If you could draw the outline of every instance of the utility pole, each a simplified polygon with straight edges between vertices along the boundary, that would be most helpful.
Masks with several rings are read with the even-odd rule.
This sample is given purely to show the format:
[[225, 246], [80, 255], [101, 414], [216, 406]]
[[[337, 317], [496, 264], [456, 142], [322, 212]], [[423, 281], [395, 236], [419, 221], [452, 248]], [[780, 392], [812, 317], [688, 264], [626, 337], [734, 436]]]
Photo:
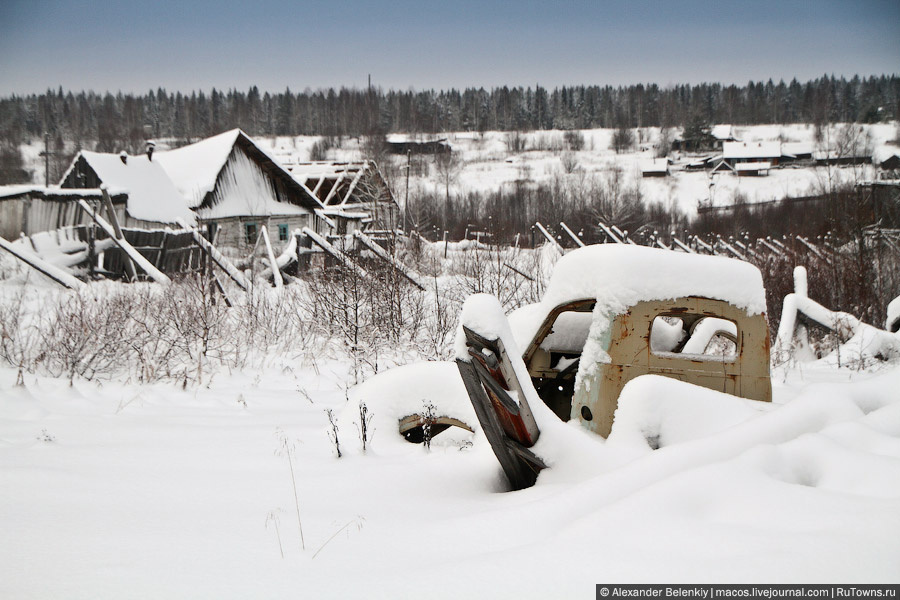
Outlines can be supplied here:
[[407, 218], [408, 210], [409, 188], [409, 183], [411, 163], [411, 149], [408, 148], [407, 154], [406, 181], [406, 188], [404, 205], [403, 220], [403, 225], [402, 227], [405, 234], [407, 233]]
[[49, 187], [49, 159], [50, 155], [49, 148], [49, 133], [45, 131], [44, 138], [45, 146], [43, 151], [38, 155], [44, 157], [45, 167], [45, 187]]

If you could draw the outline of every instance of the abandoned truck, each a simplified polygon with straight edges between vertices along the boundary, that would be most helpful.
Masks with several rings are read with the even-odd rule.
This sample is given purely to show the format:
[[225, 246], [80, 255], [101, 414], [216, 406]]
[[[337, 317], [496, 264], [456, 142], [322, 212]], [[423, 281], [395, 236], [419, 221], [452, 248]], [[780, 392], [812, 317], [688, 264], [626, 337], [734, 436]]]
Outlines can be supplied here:
[[[765, 313], [765, 294], [759, 269], [747, 263], [718, 256], [702, 256], [636, 246], [610, 245], [587, 246], [567, 254], [557, 263], [542, 301], [504, 315], [497, 299], [483, 294], [470, 297], [463, 306], [456, 346], [456, 362], [469, 402], [460, 397], [459, 386], [445, 381], [440, 384], [444, 398], [429, 405], [427, 414], [411, 405], [399, 409], [399, 432], [412, 442], [422, 438], [423, 425], [433, 434], [452, 426], [473, 430], [472, 409], [514, 489], [532, 486], [545, 463], [529, 449], [541, 435], [531, 407], [541, 402], [563, 421], [574, 420], [601, 437], [610, 435], [620, 393], [627, 382], [644, 374], [657, 374], [748, 399], [770, 403], [769, 336]], [[403, 367], [372, 379], [391, 378], [394, 386], [416, 385], [403, 379]], [[447, 371], [434, 368], [434, 375], [448, 379]]]

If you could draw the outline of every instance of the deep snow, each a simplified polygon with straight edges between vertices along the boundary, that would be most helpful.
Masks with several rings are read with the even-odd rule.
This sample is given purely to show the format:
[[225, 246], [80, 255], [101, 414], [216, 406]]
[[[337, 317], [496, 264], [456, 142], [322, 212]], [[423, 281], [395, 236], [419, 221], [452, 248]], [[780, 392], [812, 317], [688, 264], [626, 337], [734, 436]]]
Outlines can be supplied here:
[[[544, 429], [541, 451], [552, 460], [533, 489], [505, 494], [502, 473], [484, 437], [457, 432], [428, 451], [400, 440], [387, 419], [378, 421], [370, 452], [361, 456], [356, 430], [339, 430], [346, 457], [337, 460], [327, 436], [324, 409], [345, 407], [346, 364], [336, 362], [267, 372], [220, 374], [207, 387], [185, 391], [172, 385], [76, 384], [28, 374], [17, 388], [15, 370], [0, 368], [0, 512], [5, 538], [0, 547], [0, 596], [11, 598], [234, 598], [282, 596], [395, 598], [422, 593], [430, 597], [592, 597], [595, 582], [623, 582], [899, 582], [900, 577], [900, 370], [895, 365], [874, 373], [839, 370], [820, 364], [775, 374], [775, 404], [766, 407], [655, 377], [635, 381], [625, 390], [615, 431], [606, 443], [570, 423]], [[426, 394], [424, 382], [455, 381], [453, 363], [408, 367], [407, 378], [366, 396], [367, 405], [376, 416]], [[279, 454], [279, 430], [291, 442], [306, 549], [301, 552], [288, 458]], [[661, 442], [659, 451], [647, 445], [653, 435]]]

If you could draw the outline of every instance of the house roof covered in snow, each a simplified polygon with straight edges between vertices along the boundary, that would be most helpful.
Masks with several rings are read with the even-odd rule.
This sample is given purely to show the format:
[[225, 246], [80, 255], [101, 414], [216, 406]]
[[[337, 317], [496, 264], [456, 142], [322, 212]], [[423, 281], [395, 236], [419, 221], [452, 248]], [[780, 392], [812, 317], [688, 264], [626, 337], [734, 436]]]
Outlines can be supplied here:
[[730, 141], [737, 140], [732, 126], [727, 124], [719, 124], [711, 127], [710, 131], [710, 135], [716, 139], [722, 141]]
[[813, 154], [815, 148], [813, 142], [787, 142], [782, 145], [782, 151], [795, 157], [810, 156]]
[[164, 223], [174, 223], [180, 218], [189, 223], [195, 222], [195, 216], [185, 203], [184, 199], [158, 161], [150, 159], [146, 154], [131, 156], [124, 153], [112, 154], [82, 151], [77, 156], [62, 179], [64, 184], [80, 159], [85, 162], [111, 194], [128, 193], [126, 209], [130, 216], [140, 220]]
[[668, 158], [655, 158], [653, 159], [645, 159], [640, 162], [640, 166], [642, 173], [664, 173], [668, 172], [670, 162]]
[[[226, 164], [237, 146], [272, 180], [273, 184], [286, 190], [299, 206], [312, 210], [322, 207], [321, 203], [292, 177], [277, 160], [238, 128], [177, 149], [155, 154], [153, 158], [161, 163], [191, 208], [210, 208], [209, 196], [220, 183]], [[270, 214], [290, 212], [290, 208], [282, 206], [265, 206], [260, 214]], [[278, 205], [289, 204], [285, 202], [277, 202]], [[220, 206], [219, 213], [226, 209]], [[221, 214], [216, 216], [234, 216]]]
[[894, 157], [900, 157], [900, 148], [893, 146], [889, 146], [885, 145], [877, 148], [873, 153], [872, 158], [874, 163], [880, 164]]
[[776, 141], [756, 142], [734, 142], [723, 142], [723, 159], [776, 159], [782, 157], [782, 151], [781, 142]]

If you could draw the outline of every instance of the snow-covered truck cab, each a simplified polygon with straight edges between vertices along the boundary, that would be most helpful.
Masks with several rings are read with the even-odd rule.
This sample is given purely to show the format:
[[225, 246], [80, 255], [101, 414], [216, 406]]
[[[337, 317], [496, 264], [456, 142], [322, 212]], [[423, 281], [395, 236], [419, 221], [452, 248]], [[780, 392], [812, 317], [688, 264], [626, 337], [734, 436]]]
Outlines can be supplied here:
[[[768, 328], [765, 316], [765, 294], [760, 271], [751, 264], [718, 256], [704, 256], [626, 245], [602, 245], [581, 248], [564, 256], [556, 266], [542, 302], [511, 313], [508, 324], [493, 324], [478, 313], [489, 312], [489, 304], [478, 301], [464, 308], [456, 359], [475, 411], [514, 488], [531, 486], [541, 465], [527, 451], [540, 434], [527, 402], [544, 402], [562, 421], [575, 420], [604, 438], [610, 433], [620, 393], [627, 382], [644, 374], [657, 374], [749, 399], [771, 402]], [[509, 339], [503, 339], [502, 331], [509, 331]]]
[[724, 301], [695, 296], [665, 300], [641, 301], [612, 316], [604, 314], [599, 318], [610, 319], [594, 328], [603, 331], [595, 345], [602, 358], [581, 372], [582, 354], [593, 324], [596, 300], [586, 299], [565, 303], [552, 310], [522, 355], [533, 384], [541, 400], [562, 420], [579, 419], [585, 427], [604, 437], [610, 433], [619, 395], [627, 382], [641, 375], [658, 374], [745, 398], [762, 401], [771, 401], [768, 328], [764, 314], [748, 315], [746, 311]]

